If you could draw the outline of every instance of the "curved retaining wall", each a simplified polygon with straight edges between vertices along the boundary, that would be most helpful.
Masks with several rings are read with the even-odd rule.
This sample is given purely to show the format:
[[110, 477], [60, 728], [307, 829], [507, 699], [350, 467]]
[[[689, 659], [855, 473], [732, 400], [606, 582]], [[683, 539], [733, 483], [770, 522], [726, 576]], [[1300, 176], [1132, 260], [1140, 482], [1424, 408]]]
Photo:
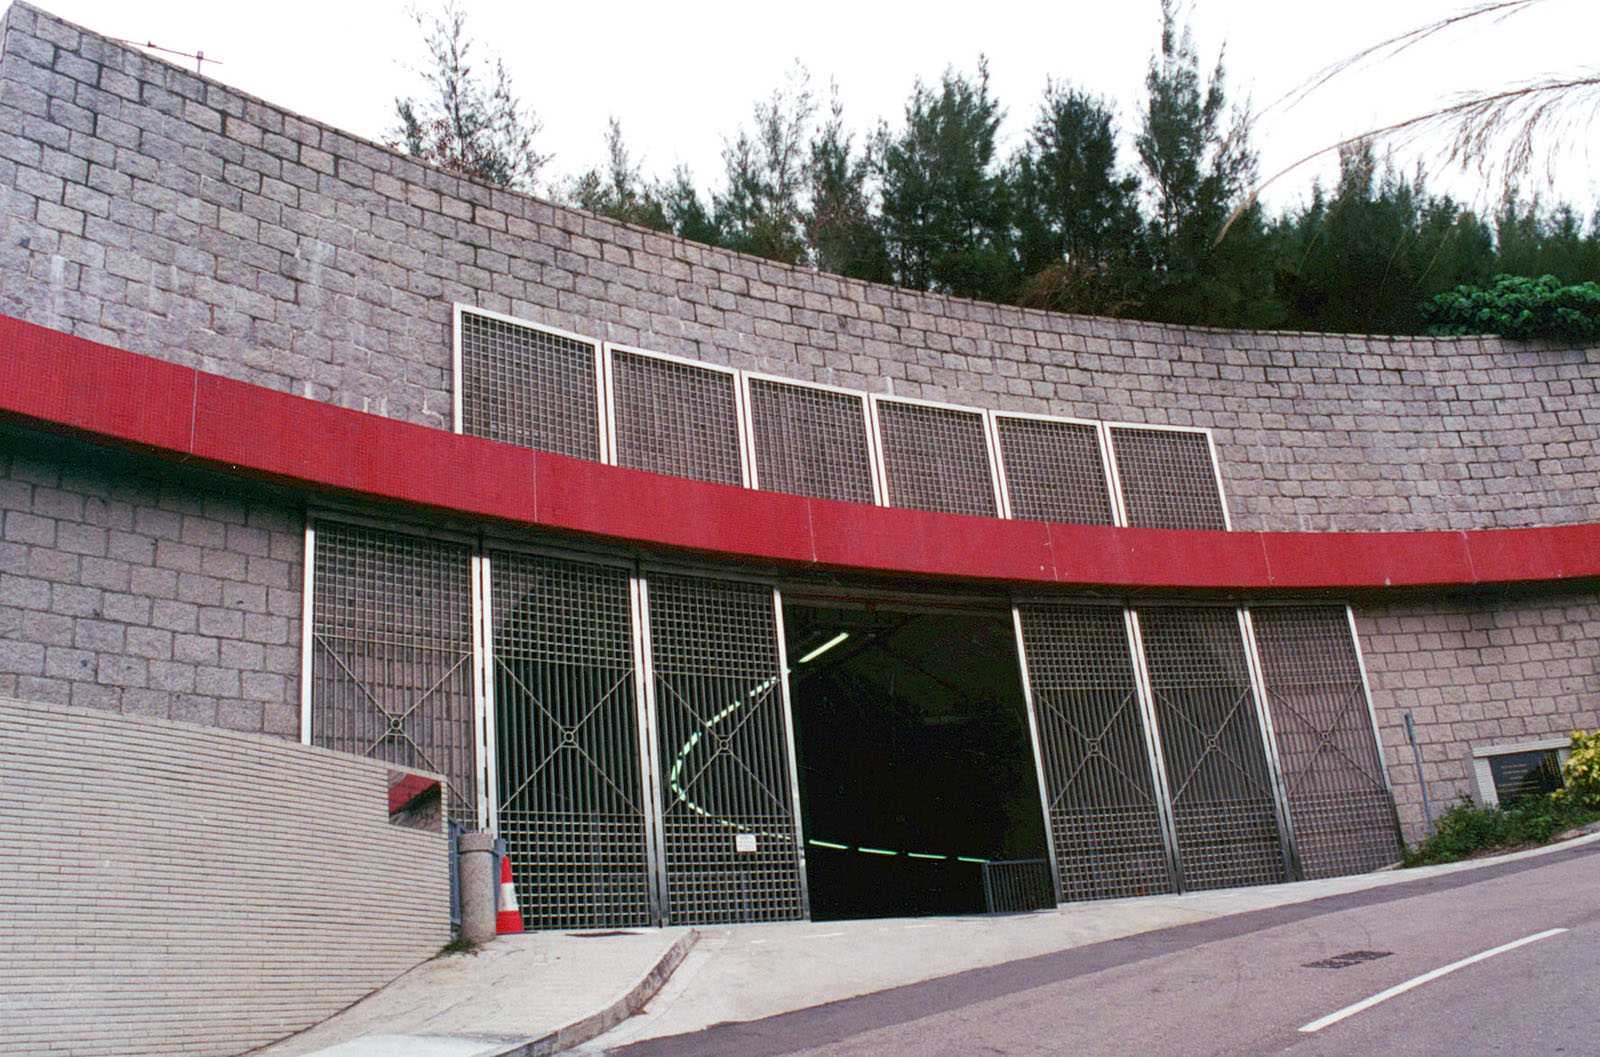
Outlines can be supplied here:
[[1452, 530], [1599, 522], [1600, 350], [1513, 345], [1490, 339], [1437, 340], [1224, 332], [1048, 314], [862, 284], [671, 239], [453, 177], [128, 49], [18, 3], [7, 14], [0, 94], [0, 310], [35, 323], [297, 394], [436, 428], [450, 421], [450, 304], [456, 300], [608, 340], [804, 380], [992, 408], [1213, 429], [1235, 526], [1246, 530]]
[[229, 1055], [258, 1047], [327, 1017], [435, 952], [450, 937], [446, 840], [443, 834], [389, 825], [387, 765], [281, 741], [175, 723], [0, 699], [0, 767], [6, 786], [0, 821], [0, 964], [0, 1052], [20, 1053]]

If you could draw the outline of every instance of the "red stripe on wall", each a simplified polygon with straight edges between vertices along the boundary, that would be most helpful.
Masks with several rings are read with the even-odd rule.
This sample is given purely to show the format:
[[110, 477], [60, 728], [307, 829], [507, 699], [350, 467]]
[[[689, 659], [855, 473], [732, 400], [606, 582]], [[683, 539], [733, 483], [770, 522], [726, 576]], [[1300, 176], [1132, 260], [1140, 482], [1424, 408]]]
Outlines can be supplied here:
[[1061, 584], [1122, 591], [1305, 592], [1529, 583], [1600, 578], [1600, 525], [1451, 532], [1381, 533], [1267, 533], [1164, 530], [1063, 525], [884, 508], [723, 486], [586, 462], [393, 420], [213, 375], [0, 316], [0, 415], [12, 422], [305, 489], [625, 543], [747, 560], [901, 576], [933, 576], [1025, 585]]

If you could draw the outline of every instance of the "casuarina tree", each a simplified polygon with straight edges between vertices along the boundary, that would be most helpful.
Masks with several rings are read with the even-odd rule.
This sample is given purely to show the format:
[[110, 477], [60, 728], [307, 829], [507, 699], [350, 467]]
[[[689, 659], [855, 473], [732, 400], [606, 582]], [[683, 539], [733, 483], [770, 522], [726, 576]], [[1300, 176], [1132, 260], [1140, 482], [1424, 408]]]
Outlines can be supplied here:
[[429, 63], [417, 71], [426, 90], [420, 96], [395, 100], [398, 125], [391, 130], [389, 144], [425, 161], [494, 184], [528, 191], [533, 190], [540, 170], [550, 159], [534, 149], [533, 142], [542, 127], [534, 114], [517, 100], [506, 69], [500, 59], [478, 61], [474, 54], [478, 45], [466, 32], [466, 13], [452, 0], [447, 0], [436, 15], [412, 14], [423, 35]]

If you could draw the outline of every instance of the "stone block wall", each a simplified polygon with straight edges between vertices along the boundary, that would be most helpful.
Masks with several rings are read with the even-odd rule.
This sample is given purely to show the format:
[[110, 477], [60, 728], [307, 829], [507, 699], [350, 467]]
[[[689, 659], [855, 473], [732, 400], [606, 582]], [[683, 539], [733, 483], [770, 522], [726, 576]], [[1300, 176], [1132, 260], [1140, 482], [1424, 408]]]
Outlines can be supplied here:
[[0, 311], [97, 340], [315, 398], [443, 428], [450, 421], [450, 304], [457, 301], [625, 344], [807, 380], [1010, 410], [1213, 428], [1237, 529], [1404, 530], [1500, 527], [1600, 520], [1600, 350], [1506, 344], [1494, 339], [1439, 340], [1217, 331], [1049, 314], [865, 284], [672, 239], [449, 175], [15, 3], [6, 17], [0, 89]]
[[304, 539], [304, 513], [266, 500], [153, 475], [130, 460], [25, 434], [0, 432], [0, 694], [41, 703], [68, 704], [298, 739]]
[[330, 1015], [437, 951], [450, 936], [446, 836], [388, 824], [386, 765], [282, 741], [158, 720], [0, 699], [0, 769], [6, 784], [0, 811], [0, 1053], [139, 1056], [232, 1055], [261, 1046]]
[[1590, 591], [1565, 591], [1545, 597], [1451, 599], [1355, 608], [1356, 621], [1390, 779], [1407, 840], [1425, 835], [1422, 800], [1413, 754], [1404, 731], [1404, 715], [1411, 712], [1423, 754], [1423, 771], [1435, 814], [1473, 791], [1468, 761], [1472, 748], [1543, 737], [1564, 737], [1576, 729], [1600, 728], [1600, 595]]

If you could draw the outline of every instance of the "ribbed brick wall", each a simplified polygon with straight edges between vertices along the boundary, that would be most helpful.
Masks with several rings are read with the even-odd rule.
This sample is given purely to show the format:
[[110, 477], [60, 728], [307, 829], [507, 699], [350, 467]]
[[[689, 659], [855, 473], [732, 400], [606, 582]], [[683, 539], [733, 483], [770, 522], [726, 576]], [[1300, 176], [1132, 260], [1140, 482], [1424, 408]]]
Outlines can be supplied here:
[[1356, 621], [1391, 781], [1406, 837], [1415, 840], [1424, 835], [1422, 803], [1414, 757], [1404, 731], [1404, 713], [1411, 712], [1423, 754], [1423, 769], [1435, 813], [1473, 791], [1467, 761], [1473, 748], [1600, 728], [1600, 597], [1590, 590], [1536, 598], [1455, 599], [1355, 608]]
[[310, 1025], [381, 985], [438, 949], [450, 936], [445, 836], [388, 824], [385, 765], [276, 740], [153, 720], [0, 699], [0, 908], [0, 1054], [223, 1055], [239, 1053]]
[[1445, 341], [1209, 331], [1046, 314], [871, 286], [670, 239], [453, 177], [83, 31], [17, 2], [8, 13], [0, 82], [0, 311], [80, 335], [313, 397], [439, 427], [449, 422], [450, 303], [457, 300], [610, 340], [792, 377], [1003, 409], [1214, 428], [1236, 528], [1391, 530], [1520, 526], [1599, 520], [1600, 351], [1545, 348], [1474, 339]]
[[38, 702], [76, 705], [298, 738], [304, 538], [303, 513], [266, 501], [172, 477], [157, 479], [123, 459], [78, 446], [42, 445], [39, 438], [0, 432], [0, 693]]

